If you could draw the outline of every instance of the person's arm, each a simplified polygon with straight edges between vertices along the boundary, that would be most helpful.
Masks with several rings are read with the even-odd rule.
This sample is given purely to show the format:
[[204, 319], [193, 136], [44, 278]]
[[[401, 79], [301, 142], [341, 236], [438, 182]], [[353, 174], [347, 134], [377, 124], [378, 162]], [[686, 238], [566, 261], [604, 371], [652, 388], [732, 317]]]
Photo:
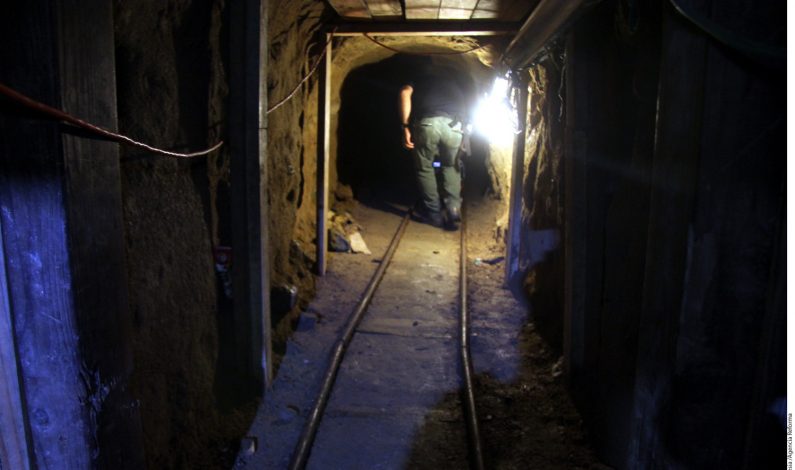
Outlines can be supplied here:
[[408, 149], [413, 149], [414, 147], [409, 126], [408, 127], [412, 104], [411, 99], [413, 91], [413, 87], [409, 85], [406, 85], [400, 89], [399, 105], [400, 115], [403, 133], [403, 146]]

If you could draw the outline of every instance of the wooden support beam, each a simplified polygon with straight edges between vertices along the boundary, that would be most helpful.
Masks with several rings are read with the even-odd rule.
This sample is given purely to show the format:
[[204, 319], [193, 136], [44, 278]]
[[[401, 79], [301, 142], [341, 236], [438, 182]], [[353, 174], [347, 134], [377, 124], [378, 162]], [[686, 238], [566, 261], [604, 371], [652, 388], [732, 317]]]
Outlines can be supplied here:
[[260, 394], [270, 383], [272, 372], [269, 281], [267, 175], [267, 90], [266, 86], [267, 48], [267, 1], [247, 0], [241, 2], [233, 2], [230, 7], [230, 21], [234, 26], [230, 31], [230, 107], [231, 185], [233, 249], [233, 276], [235, 333], [239, 346], [237, 353], [242, 373], [250, 379], [253, 393]]
[[[124, 261], [120, 174], [117, 144], [72, 133], [60, 124], [11, 106], [0, 102], [0, 197], [3, 256], [8, 321], [0, 321], [1, 337], [13, 336], [28, 454], [31, 468], [143, 468], [142, 430], [137, 407], [129, 395], [128, 383], [132, 365], [130, 330], [131, 326]], [[116, 95], [112, 4], [100, 0], [53, 2], [34, 0], [17, 5], [0, 18], [0, 81], [21, 92], [105, 128], [116, 130]], [[25, 459], [18, 430], [8, 429], [4, 418], [0, 434], [16, 433], [16, 461]], [[3, 359], [3, 377], [8, 377], [8, 363]]]
[[423, 21], [422, 20], [406, 22], [370, 22], [330, 24], [325, 31], [334, 31], [334, 36], [358, 36], [364, 33], [370, 33], [376, 35], [401, 36], [491, 36], [515, 34], [521, 25], [515, 22], [473, 21]]
[[528, 101], [529, 96], [527, 72], [520, 72], [518, 76], [518, 99], [517, 110], [521, 132], [515, 138], [514, 143], [511, 174], [511, 181], [509, 207], [509, 218], [506, 243], [505, 284], [510, 285], [518, 281], [515, 277], [521, 273], [519, 264], [521, 244], [521, 232], [522, 226], [521, 221], [523, 208], [525, 147], [526, 143]]
[[321, 276], [325, 275], [327, 260], [327, 226], [329, 203], [329, 175], [330, 153], [330, 103], [332, 72], [332, 41], [327, 33], [325, 55], [318, 86], [318, 116], [321, 123], [318, 127], [317, 166], [317, 219], [316, 273]]

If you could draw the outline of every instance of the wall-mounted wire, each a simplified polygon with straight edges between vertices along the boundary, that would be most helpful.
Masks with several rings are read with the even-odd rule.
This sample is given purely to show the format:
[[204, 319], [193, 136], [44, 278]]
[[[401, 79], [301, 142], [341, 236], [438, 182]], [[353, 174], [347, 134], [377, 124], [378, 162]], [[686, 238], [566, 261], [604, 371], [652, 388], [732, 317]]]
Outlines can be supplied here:
[[[269, 114], [288, 102], [299, 91], [301, 87], [317, 70], [326, 52], [328, 45], [333, 38], [333, 30], [329, 35], [329, 37], [318, 57], [310, 70], [289, 93], [275, 104], [267, 109], [266, 113]], [[475, 47], [465, 51], [437, 51], [419, 52], [405, 51], [393, 48], [377, 40], [366, 33], [363, 33], [364, 36], [378, 45], [394, 52], [403, 54], [416, 55], [458, 55], [470, 53], [483, 48], [483, 45]]]
[[311, 69], [298, 83], [289, 94], [272, 106], [267, 109], [266, 114], [270, 114], [277, 109], [293, 98], [298, 91], [302, 86], [316, 71], [326, 53], [329, 44], [333, 38], [333, 30], [329, 35], [329, 36], [323, 48]]
[[435, 51], [417, 52], [397, 49], [383, 43], [374, 38], [367, 33], [361, 33], [368, 39], [381, 47], [397, 53], [409, 55], [434, 56], [439, 55], [461, 55], [474, 52], [485, 47], [484, 44], [464, 51]]
[[198, 152], [186, 153], [181, 153], [173, 152], [154, 147], [141, 142], [136, 141], [124, 135], [113, 132], [93, 124], [87, 122], [63, 111], [49, 106], [35, 100], [1, 83], [0, 84], [0, 94], [25, 107], [51, 117], [55, 119], [85, 130], [115, 142], [128, 145], [145, 150], [149, 152], [161, 155], [178, 158], [191, 158], [206, 155], [218, 149], [223, 145], [223, 140], [209, 148]]

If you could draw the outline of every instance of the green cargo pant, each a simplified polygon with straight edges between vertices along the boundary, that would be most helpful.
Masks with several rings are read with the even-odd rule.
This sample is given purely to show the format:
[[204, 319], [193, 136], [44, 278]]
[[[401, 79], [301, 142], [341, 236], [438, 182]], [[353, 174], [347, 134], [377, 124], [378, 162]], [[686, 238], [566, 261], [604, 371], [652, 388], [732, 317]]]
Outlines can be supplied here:
[[[455, 119], [442, 116], [423, 118], [413, 126], [412, 139], [415, 146], [414, 151], [415, 169], [423, 203], [426, 210], [434, 212], [440, 211], [440, 192], [448, 209], [452, 207], [460, 208], [461, 202], [461, 176], [456, 160], [457, 153], [463, 136], [460, 122], [453, 127], [449, 126]], [[441, 164], [441, 188], [437, 188], [437, 181], [433, 166], [433, 161], [438, 158]]]

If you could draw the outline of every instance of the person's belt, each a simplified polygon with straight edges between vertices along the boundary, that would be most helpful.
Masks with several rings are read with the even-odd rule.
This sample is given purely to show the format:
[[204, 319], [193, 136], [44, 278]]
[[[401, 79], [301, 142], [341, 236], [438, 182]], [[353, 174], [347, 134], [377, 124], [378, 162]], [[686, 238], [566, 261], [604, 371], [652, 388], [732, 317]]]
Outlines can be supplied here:
[[453, 120], [449, 124], [450, 127], [453, 128], [460, 124], [463, 126], [463, 121], [458, 115], [449, 113], [445, 111], [436, 111], [438, 112], [425, 113], [422, 118], [418, 119], [421, 121], [422, 119], [440, 117], [445, 117]]
[[442, 117], [446, 117], [455, 119], [456, 115], [445, 111], [432, 111], [434, 112], [429, 112], [424, 114], [423, 118]]

